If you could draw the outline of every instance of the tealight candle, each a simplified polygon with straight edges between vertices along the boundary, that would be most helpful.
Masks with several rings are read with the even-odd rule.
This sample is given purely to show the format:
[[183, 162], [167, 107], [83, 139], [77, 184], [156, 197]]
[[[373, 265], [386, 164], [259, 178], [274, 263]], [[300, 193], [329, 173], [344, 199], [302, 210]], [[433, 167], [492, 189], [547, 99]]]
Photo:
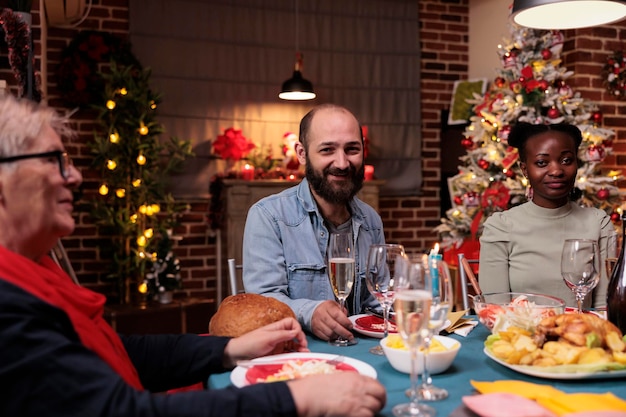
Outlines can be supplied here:
[[374, 166], [372, 165], [365, 165], [364, 170], [364, 179], [367, 180], [373, 180], [374, 178]]
[[245, 164], [242, 169], [242, 179], [247, 180], [254, 180], [255, 172], [255, 167], [249, 164]]

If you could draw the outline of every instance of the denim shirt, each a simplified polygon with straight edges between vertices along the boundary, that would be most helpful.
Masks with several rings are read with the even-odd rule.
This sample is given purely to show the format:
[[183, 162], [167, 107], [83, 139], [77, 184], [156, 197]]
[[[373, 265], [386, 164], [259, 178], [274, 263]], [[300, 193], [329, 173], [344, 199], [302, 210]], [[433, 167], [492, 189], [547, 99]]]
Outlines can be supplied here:
[[[313, 312], [323, 301], [335, 299], [327, 272], [326, 257], [329, 232], [310, 190], [308, 181], [304, 179], [300, 184], [274, 195], [263, 198], [252, 206], [248, 212], [243, 239], [243, 281], [246, 292], [271, 296], [289, 305], [296, 315], [303, 328], [310, 331]], [[358, 314], [367, 306], [379, 308], [379, 304], [366, 288], [365, 277], [367, 255], [370, 245], [384, 242], [383, 226], [381, 218], [372, 207], [355, 197], [350, 203], [355, 248], [356, 268], [353, 303], [347, 308], [353, 314]]]

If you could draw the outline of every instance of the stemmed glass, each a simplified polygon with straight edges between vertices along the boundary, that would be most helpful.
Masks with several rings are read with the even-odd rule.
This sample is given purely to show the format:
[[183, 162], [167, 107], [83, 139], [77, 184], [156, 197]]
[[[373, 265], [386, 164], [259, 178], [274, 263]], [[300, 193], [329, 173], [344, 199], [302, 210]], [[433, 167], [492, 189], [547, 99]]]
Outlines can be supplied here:
[[411, 364], [410, 379], [411, 383], [410, 396], [410, 402], [396, 405], [392, 410], [395, 417], [433, 417], [436, 412], [432, 407], [419, 403], [418, 386], [418, 351], [423, 346], [425, 338], [428, 336], [431, 313], [432, 291], [431, 278], [430, 274], [425, 274], [422, 263], [413, 263], [404, 257], [400, 262], [408, 272], [410, 285], [408, 289], [398, 290], [395, 296], [394, 309], [396, 316], [396, 325], [404, 343], [409, 347]]
[[[341, 309], [345, 310], [345, 302], [353, 287], [355, 276], [355, 260], [353, 246], [352, 233], [331, 233], [330, 236], [328, 253], [329, 273], [330, 282], [334, 293], [339, 302]], [[328, 342], [335, 346], [345, 346], [357, 344], [358, 342], [356, 338], [349, 340], [340, 336], [337, 338]]]
[[423, 255], [421, 260], [424, 265], [424, 274], [430, 275], [430, 279], [432, 284], [432, 299], [430, 311], [430, 319], [427, 333], [424, 340], [423, 361], [423, 371], [421, 379], [421, 383], [418, 389], [418, 395], [421, 400], [430, 401], [437, 401], [442, 400], [448, 397], [448, 393], [445, 389], [433, 385], [431, 376], [428, 367], [428, 356], [430, 344], [434, 335], [439, 334], [445, 323], [453, 302], [453, 289], [451, 279], [447, 265], [444, 261], [431, 256]]
[[577, 301], [578, 313], [582, 313], [582, 304], [587, 294], [595, 288], [598, 283], [600, 275], [600, 257], [598, 244], [596, 241], [588, 239], [569, 239], [564, 241], [561, 260], [561, 272], [564, 282], [574, 293]]
[[[399, 288], [408, 286], [408, 282], [397, 275], [398, 258], [406, 258], [404, 247], [399, 244], [375, 244], [370, 246], [366, 266], [366, 285], [371, 294], [375, 296], [381, 305], [383, 312], [383, 337], [387, 337], [389, 330], [389, 316], [391, 307], [394, 301], [395, 293]], [[382, 348], [379, 344], [374, 347], [370, 348], [369, 352], [378, 355], [384, 355]]]

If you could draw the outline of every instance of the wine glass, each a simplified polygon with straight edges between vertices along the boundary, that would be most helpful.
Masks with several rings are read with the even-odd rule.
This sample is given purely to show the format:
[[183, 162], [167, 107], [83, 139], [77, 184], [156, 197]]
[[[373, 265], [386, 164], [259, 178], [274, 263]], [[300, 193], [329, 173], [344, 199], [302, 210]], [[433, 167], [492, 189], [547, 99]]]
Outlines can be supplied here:
[[[371, 294], [375, 296], [381, 305], [383, 312], [383, 337], [387, 337], [389, 329], [389, 316], [391, 307], [394, 301], [395, 292], [401, 287], [405, 287], [409, 284], [403, 277], [397, 276], [396, 271], [399, 258], [406, 258], [404, 247], [399, 244], [375, 244], [370, 246], [366, 266], [366, 285]], [[383, 349], [379, 344], [374, 347], [370, 348], [369, 352], [377, 355], [384, 355]]]
[[411, 364], [410, 379], [411, 383], [410, 394], [410, 402], [396, 405], [391, 410], [396, 417], [433, 417], [436, 412], [432, 407], [419, 403], [418, 386], [418, 353], [430, 331], [429, 326], [431, 314], [432, 290], [430, 274], [425, 274], [422, 262], [414, 263], [404, 258], [399, 261], [407, 266], [404, 267], [410, 269], [409, 276], [409, 289], [398, 290], [395, 295], [395, 299], [393, 304], [396, 317], [396, 325], [404, 343], [409, 347]]
[[430, 311], [430, 319], [427, 333], [424, 340], [423, 361], [423, 371], [421, 379], [421, 383], [418, 388], [418, 395], [421, 400], [430, 401], [437, 401], [442, 400], [448, 397], [448, 393], [445, 389], [433, 385], [431, 376], [428, 367], [428, 356], [430, 344], [434, 335], [438, 334], [443, 329], [449, 312], [453, 303], [453, 291], [451, 279], [447, 264], [436, 255], [423, 255], [420, 260], [424, 263], [424, 274], [430, 275], [432, 290], [432, 299]]
[[600, 275], [600, 257], [598, 244], [596, 241], [588, 239], [569, 239], [564, 241], [561, 260], [561, 273], [565, 283], [574, 293], [577, 301], [578, 313], [582, 313], [582, 305], [585, 297], [598, 283]]
[[[353, 246], [352, 233], [331, 233], [330, 236], [328, 253], [329, 273], [330, 282], [334, 293], [339, 302], [341, 309], [345, 310], [345, 302], [353, 287], [355, 276], [355, 260]], [[356, 338], [349, 340], [340, 336], [337, 338], [328, 342], [335, 346], [345, 346], [357, 344], [358, 342]]]

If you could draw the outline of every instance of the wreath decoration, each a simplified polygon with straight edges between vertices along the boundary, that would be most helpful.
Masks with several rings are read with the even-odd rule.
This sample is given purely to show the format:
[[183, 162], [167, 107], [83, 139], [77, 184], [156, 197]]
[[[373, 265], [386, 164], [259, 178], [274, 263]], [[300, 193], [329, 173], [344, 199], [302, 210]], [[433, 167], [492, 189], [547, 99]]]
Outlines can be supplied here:
[[142, 69], [138, 59], [132, 54], [130, 44], [126, 40], [109, 33], [89, 30], [79, 32], [62, 53], [61, 61], [56, 70], [57, 86], [61, 96], [66, 103], [71, 106], [86, 107], [101, 97], [105, 83], [101, 73], [103, 64], [108, 64], [114, 60], [117, 65], [132, 66]]
[[[0, 25], [5, 34], [5, 38], [8, 48], [9, 63], [16, 79], [18, 83], [18, 93], [19, 97], [23, 97], [28, 84], [29, 72], [29, 57], [32, 47], [30, 26], [16, 13], [12, 9], [5, 8], [0, 11]], [[41, 100], [41, 81], [39, 72], [34, 72], [34, 87], [32, 90], [32, 99], [38, 102]], [[35, 60], [33, 55], [32, 62], [33, 69], [35, 66]]]
[[622, 51], [617, 51], [612, 55], [608, 56], [602, 72], [604, 85], [611, 94], [614, 97], [621, 100], [626, 100], [626, 58]]

